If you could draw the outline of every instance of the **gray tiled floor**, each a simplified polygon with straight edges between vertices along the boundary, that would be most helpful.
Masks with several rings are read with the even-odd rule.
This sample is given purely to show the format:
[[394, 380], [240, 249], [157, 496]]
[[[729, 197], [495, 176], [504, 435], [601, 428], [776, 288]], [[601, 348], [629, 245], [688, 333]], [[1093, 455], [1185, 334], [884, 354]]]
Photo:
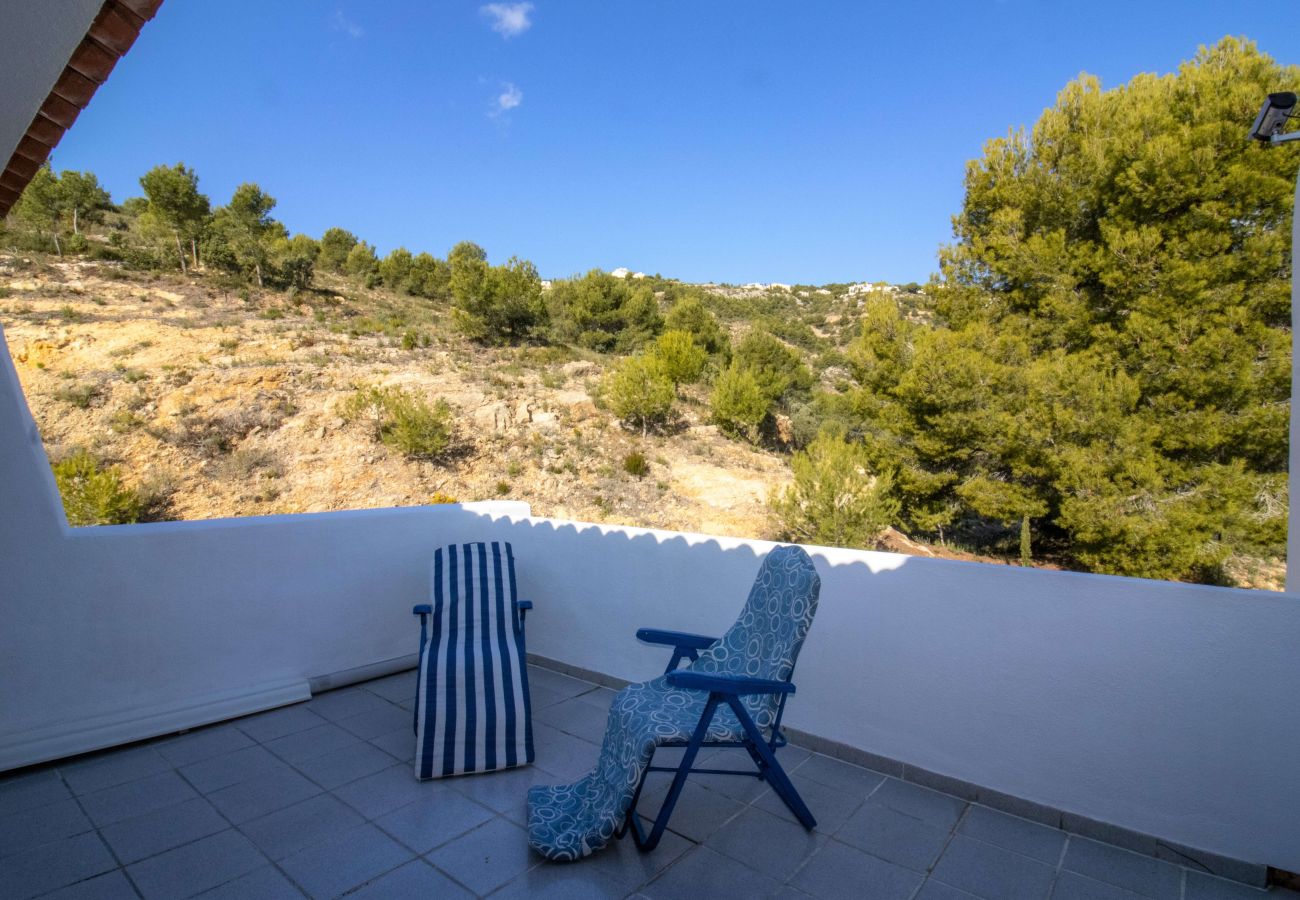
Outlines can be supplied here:
[[[1296, 894], [1258, 891], [1004, 814], [791, 746], [779, 754], [820, 823], [812, 834], [804, 831], [765, 784], [752, 779], [697, 775], [689, 782], [666, 835], [656, 852], [641, 855], [626, 839], [576, 865], [547, 864], [526, 848], [524, 799], [528, 785], [572, 780], [593, 764], [612, 692], [550, 671], [532, 668], [537, 765], [504, 773], [418, 784], [410, 772], [412, 672], [320, 695], [307, 703], [121, 749], [0, 777], [0, 897], [166, 898], [431, 897], [696, 897], [709, 895], [926, 900], [1049, 898], [1060, 900], [1277, 900]], [[641, 811], [653, 815], [666, 790], [668, 776], [654, 775], [646, 788]], [[733, 750], [712, 754], [708, 766], [744, 768]]]

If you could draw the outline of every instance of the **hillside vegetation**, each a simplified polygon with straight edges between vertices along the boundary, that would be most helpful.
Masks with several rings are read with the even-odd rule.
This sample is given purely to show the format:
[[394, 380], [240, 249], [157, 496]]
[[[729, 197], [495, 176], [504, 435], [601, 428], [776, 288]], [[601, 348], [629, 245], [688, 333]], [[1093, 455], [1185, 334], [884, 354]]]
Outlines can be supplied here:
[[929, 285], [690, 285], [668, 278], [596, 271], [548, 283], [526, 259], [492, 265], [484, 248], [463, 241], [443, 256], [397, 248], [385, 256], [344, 228], [293, 236], [272, 216], [276, 200], [251, 182], [216, 209], [185, 165], [158, 166], [140, 178], [143, 195], [115, 206], [91, 173], [40, 171], [0, 233], [0, 313], [70, 510], [78, 522], [231, 515], [507, 497], [527, 500], [544, 515], [1162, 577], [1277, 588], [1285, 544], [1290, 361], [1288, 246], [1296, 152], [1248, 146], [1242, 136], [1264, 92], [1300, 87], [1296, 68], [1279, 66], [1248, 43], [1227, 38], [1168, 76], [1142, 76], [1110, 92], [1086, 75], [1069, 85], [1033, 129], [992, 141], [967, 170], [965, 200]]

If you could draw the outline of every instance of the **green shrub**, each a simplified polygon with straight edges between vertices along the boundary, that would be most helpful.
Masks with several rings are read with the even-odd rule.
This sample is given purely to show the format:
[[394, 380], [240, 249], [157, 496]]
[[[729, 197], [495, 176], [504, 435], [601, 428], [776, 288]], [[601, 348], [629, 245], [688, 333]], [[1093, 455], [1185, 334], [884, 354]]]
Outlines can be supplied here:
[[819, 338], [807, 323], [791, 316], [765, 316], [754, 322], [755, 326], [782, 340], [808, 351], [816, 351], [826, 343], [823, 339]]
[[697, 382], [703, 373], [707, 355], [703, 348], [698, 345], [690, 332], [679, 330], [671, 330], [660, 335], [655, 344], [653, 352], [655, 358], [660, 364], [664, 374], [676, 385]]
[[347, 274], [364, 278], [375, 275], [378, 283], [377, 273], [379, 262], [373, 246], [364, 241], [360, 241], [352, 247], [347, 256], [343, 265], [344, 270]]
[[132, 384], [145, 380], [149, 377], [143, 370], [128, 367], [120, 363], [114, 366], [114, 371], [121, 375], [125, 382]]
[[625, 352], [640, 347], [658, 331], [662, 323], [655, 294], [649, 286], [594, 269], [583, 276], [554, 282], [547, 298], [554, 336], [559, 340], [602, 351], [616, 350]]
[[52, 466], [69, 525], [76, 527], [94, 525], [133, 523], [139, 521], [146, 507], [146, 501], [139, 492], [124, 485], [117, 467], [102, 467], [99, 461], [84, 449], [80, 449]]
[[390, 252], [387, 256], [378, 263], [378, 272], [385, 285], [395, 292], [406, 289], [410, 279], [414, 258], [410, 251], [403, 247], [398, 247]]
[[628, 474], [638, 478], [643, 478], [649, 471], [649, 464], [644, 454], [639, 451], [633, 451], [625, 456], [622, 463], [624, 471]]
[[119, 408], [110, 416], [109, 427], [115, 434], [123, 434], [131, 432], [143, 424], [143, 420], [128, 408]]
[[451, 407], [441, 399], [432, 404], [400, 387], [375, 387], [360, 387], [343, 405], [342, 416], [349, 421], [363, 421], [371, 429], [374, 439], [410, 458], [435, 458], [445, 453], [450, 446], [453, 432]]
[[861, 442], [848, 442], [838, 431], [826, 430], [803, 451], [795, 453], [791, 462], [795, 482], [768, 502], [780, 528], [782, 539], [822, 545], [861, 548], [871, 547], [880, 533], [892, 523], [899, 513], [900, 505], [891, 495], [892, 481], [888, 474], [874, 475], [870, 471], [867, 450]]
[[762, 330], [751, 329], [737, 347], [734, 356], [734, 363], [751, 372], [766, 397], [774, 404], [790, 393], [807, 391], [811, 387], [813, 379], [811, 373], [801, 360], [798, 354], [777, 338]]
[[734, 436], [740, 436], [752, 441], [757, 440], [760, 427], [767, 417], [770, 407], [770, 401], [752, 372], [733, 363], [717, 379], [710, 400], [713, 420], [721, 430]]
[[181, 416], [175, 427], [155, 433], [155, 437], [177, 446], [184, 447], [214, 458], [233, 452], [241, 441], [255, 430], [266, 432], [278, 429], [285, 419], [296, 411], [293, 405], [286, 400], [279, 400], [269, 404], [254, 404], [209, 416], [188, 412]]
[[272, 479], [281, 478], [285, 472], [284, 466], [277, 456], [271, 450], [256, 448], [238, 448], [223, 459], [219, 468], [219, 473], [222, 478], [235, 481], [243, 480], [256, 476]]
[[90, 408], [101, 396], [102, 392], [99, 385], [87, 382], [70, 385], [54, 392], [54, 398], [81, 409]]
[[541, 294], [541, 280], [533, 263], [512, 257], [505, 265], [490, 266], [477, 255], [457, 254], [452, 250], [450, 286], [453, 297], [453, 322], [470, 339], [490, 343], [514, 342], [528, 338], [547, 324], [547, 310]]
[[403, 334], [401, 342], [401, 346], [403, 350], [411, 350], [428, 347], [431, 342], [430, 336], [426, 333], [415, 329], [407, 329]]
[[658, 360], [642, 355], [625, 358], [602, 382], [602, 397], [616, 416], [627, 424], [640, 427], [644, 438], [650, 426], [664, 422], [671, 412], [675, 396], [674, 384], [663, 372]]
[[729, 359], [731, 349], [729, 340], [716, 319], [704, 306], [698, 293], [689, 293], [679, 298], [666, 315], [664, 322], [666, 329], [690, 332], [698, 345], [711, 355], [716, 354], [722, 357], [724, 363]]

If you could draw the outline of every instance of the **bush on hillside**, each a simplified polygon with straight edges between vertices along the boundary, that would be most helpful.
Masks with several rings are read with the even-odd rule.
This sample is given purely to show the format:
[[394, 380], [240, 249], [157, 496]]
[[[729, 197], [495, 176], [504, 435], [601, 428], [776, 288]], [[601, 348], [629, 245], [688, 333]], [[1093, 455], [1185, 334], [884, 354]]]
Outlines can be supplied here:
[[664, 332], [656, 341], [653, 350], [653, 355], [660, 365], [664, 375], [675, 385], [694, 383], [702, 377], [707, 356], [704, 349], [698, 346], [690, 332], [677, 330]]
[[644, 438], [650, 427], [662, 424], [669, 417], [675, 397], [675, 390], [672, 382], [663, 372], [661, 365], [652, 357], [637, 355], [625, 359], [606, 376], [602, 384], [602, 397], [612, 410], [625, 424], [640, 428]]
[[768, 414], [770, 403], [752, 372], [733, 363], [716, 380], [710, 401], [713, 420], [723, 432], [752, 441], [758, 440], [760, 429]]
[[616, 351], [627, 352], [639, 348], [655, 335], [663, 324], [652, 288], [644, 284], [594, 269], [583, 276], [555, 282], [547, 298], [551, 312], [552, 332], [557, 340], [604, 352]]
[[371, 387], [359, 387], [343, 404], [341, 414], [345, 420], [362, 422], [368, 427], [374, 439], [412, 459], [434, 459], [445, 453], [451, 445], [453, 434], [452, 411], [446, 401], [440, 399], [432, 404], [402, 387]]
[[146, 500], [140, 492], [125, 485], [117, 467], [103, 467], [97, 459], [84, 449], [79, 449], [52, 466], [69, 525], [76, 527], [95, 525], [129, 524], [139, 522], [147, 505]]
[[892, 481], [887, 474], [873, 475], [865, 447], [859, 442], [848, 442], [839, 432], [828, 430], [819, 435], [805, 451], [795, 452], [791, 462], [795, 482], [768, 502], [776, 519], [783, 539], [812, 544], [868, 549], [898, 515], [899, 503], [892, 495]]

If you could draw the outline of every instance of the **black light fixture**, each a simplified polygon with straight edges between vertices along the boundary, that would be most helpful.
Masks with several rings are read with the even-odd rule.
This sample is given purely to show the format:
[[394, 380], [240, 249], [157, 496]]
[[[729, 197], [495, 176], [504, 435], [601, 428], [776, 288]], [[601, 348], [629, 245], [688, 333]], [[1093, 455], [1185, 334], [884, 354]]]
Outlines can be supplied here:
[[1300, 131], [1285, 134], [1281, 132], [1292, 116], [1297, 105], [1297, 94], [1292, 92], [1279, 92], [1269, 94], [1249, 133], [1249, 138], [1268, 144], [1276, 144], [1300, 139]]

